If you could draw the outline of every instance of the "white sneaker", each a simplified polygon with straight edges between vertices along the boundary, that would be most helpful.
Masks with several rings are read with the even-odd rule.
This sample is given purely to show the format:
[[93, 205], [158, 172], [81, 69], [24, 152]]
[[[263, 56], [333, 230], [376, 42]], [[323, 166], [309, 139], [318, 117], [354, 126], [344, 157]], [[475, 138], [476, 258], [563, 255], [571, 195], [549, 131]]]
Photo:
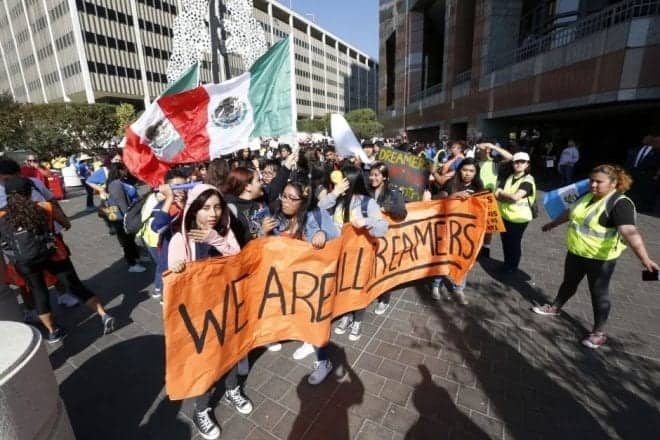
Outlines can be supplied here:
[[328, 374], [332, 371], [333, 367], [332, 363], [328, 360], [322, 361], [314, 361], [314, 369], [308, 378], [308, 383], [312, 385], [317, 385], [324, 381]]
[[128, 272], [135, 273], [141, 273], [146, 271], [146, 269], [145, 267], [141, 265], [136, 263], [128, 268]]
[[245, 357], [239, 361], [237, 370], [237, 374], [241, 376], [247, 376], [250, 368], [249, 361], [249, 360], [247, 356]]
[[375, 314], [378, 315], [382, 315], [387, 311], [389, 307], [389, 303], [378, 302], [376, 307], [375, 310]]
[[62, 293], [64, 294], [60, 294], [57, 298], [58, 304], [63, 305], [66, 307], [73, 307], [78, 305], [79, 303], [79, 299], [75, 295], [68, 293]]
[[432, 291], [431, 296], [433, 300], [440, 300], [441, 298], [440, 286], [434, 286], [436, 285], [432, 286]]
[[281, 343], [273, 343], [271, 344], [267, 344], [266, 348], [267, 346], [268, 351], [275, 352], [279, 352], [282, 348], [282, 347]]
[[297, 360], [301, 360], [305, 358], [311, 354], [315, 351], [313, 345], [305, 342], [299, 348], [294, 351], [293, 355], [293, 359]]

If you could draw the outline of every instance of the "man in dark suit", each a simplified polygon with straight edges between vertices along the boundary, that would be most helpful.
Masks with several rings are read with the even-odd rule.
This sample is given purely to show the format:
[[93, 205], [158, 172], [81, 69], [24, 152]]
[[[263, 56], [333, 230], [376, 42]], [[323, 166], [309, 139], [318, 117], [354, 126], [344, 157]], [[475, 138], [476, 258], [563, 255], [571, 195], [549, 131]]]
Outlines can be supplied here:
[[642, 146], [634, 149], [630, 153], [626, 162], [626, 167], [634, 180], [630, 195], [640, 212], [653, 213], [659, 189], [660, 157], [660, 136], [655, 136], [647, 135], [642, 141]]

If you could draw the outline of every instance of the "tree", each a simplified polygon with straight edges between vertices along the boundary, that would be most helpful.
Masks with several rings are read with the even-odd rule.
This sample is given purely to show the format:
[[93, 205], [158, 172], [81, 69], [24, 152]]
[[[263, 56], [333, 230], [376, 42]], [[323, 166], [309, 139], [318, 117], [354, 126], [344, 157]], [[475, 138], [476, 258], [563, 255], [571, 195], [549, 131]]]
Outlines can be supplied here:
[[21, 122], [20, 104], [16, 103], [12, 96], [5, 92], [0, 95], [0, 128], [0, 148], [5, 149], [19, 149], [24, 143], [24, 138], [25, 132]]
[[330, 133], [329, 113], [319, 118], [312, 119], [308, 118], [297, 120], [297, 127], [298, 131], [310, 133]]
[[113, 104], [73, 104], [71, 110], [74, 117], [70, 122], [70, 126], [79, 145], [83, 145], [95, 149], [102, 148], [106, 142], [110, 141], [117, 131], [118, 123], [118, 118], [116, 108]]
[[345, 116], [345, 118], [357, 137], [363, 139], [382, 136], [384, 126], [377, 120], [375, 111], [370, 108], [361, 108], [348, 112]]
[[21, 111], [22, 123], [25, 129], [25, 143], [23, 147], [35, 152], [38, 156], [47, 157], [70, 152], [74, 147], [74, 143], [69, 126], [70, 115], [67, 104], [59, 103], [53, 104], [21, 104]]
[[126, 128], [137, 119], [135, 109], [133, 105], [128, 103], [123, 103], [116, 107], [117, 128], [116, 135], [123, 137], [125, 133]]

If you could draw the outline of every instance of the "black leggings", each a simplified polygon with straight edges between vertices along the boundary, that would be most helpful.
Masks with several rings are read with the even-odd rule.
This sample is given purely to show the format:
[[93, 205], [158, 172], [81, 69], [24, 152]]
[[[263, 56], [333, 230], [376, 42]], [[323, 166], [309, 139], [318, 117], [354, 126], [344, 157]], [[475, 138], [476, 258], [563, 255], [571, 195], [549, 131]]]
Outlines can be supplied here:
[[504, 265], [506, 269], [518, 269], [521, 258], [522, 250], [522, 243], [523, 235], [528, 224], [529, 223], [515, 223], [503, 220], [506, 230], [507, 231], [500, 234], [502, 243], [504, 258]]
[[215, 389], [224, 383], [225, 390], [231, 390], [235, 389], [238, 385], [238, 363], [223, 377], [216, 382], [206, 393], [199, 396], [195, 398], [195, 410], [201, 411], [205, 409], [210, 407], [210, 400]]
[[609, 283], [616, 264], [616, 259], [604, 261], [587, 258], [576, 255], [568, 252], [565, 261], [564, 278], [557, 295], [553, 303], [555, 307], [561, 308], [575, 293], [579, 284], [585, 276], [587, 276], [591, 298], [594, 317], [594, 323], [593, 332], [598, 332], [602, 330], [608, 318], [611, 306], [609, 298]]
[[139, 250], [135, 242], [135, 234], [127, 234], [124, 229], [122, 221], [117, 221], [115, 222], [110, 222], [111, 227], [115, 230], [117, 239], [123, 250], [125, 260], [126, 260], [129, 266], [135, 265], [139, 256]]
[[20, 276], [25, 280], [33, 295], [38, 314], [41, 315], [51, 312], [49, 297], [49, 292], [43, 272], [45, 270], [55, 275], [66, 291], [74, 293], [83, 302], [87, 302], [90, 298], [94, 297], [94, 293], [89, 290], [80, 280], [70, 259], [68, 257], [64, 260], [60, 261], [47, 261], [42, 263], [32, 264], [16, 264], [15, 267]]

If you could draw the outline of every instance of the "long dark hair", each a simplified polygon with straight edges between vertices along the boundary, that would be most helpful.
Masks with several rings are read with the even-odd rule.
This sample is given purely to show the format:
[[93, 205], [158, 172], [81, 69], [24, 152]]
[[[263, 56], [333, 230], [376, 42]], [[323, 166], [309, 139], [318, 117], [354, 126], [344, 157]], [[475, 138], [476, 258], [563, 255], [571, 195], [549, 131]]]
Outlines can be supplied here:
[[455, 175], [451, 178], [447, 184], [448, 191], [449, 195], [450, 195], [458, 191], [462, 188], [464, 182], [462, 181], [460, 172], [463, 167], [471, 165], [475, 167], [475, 175], [472, 181], [472, 184], [476, 192], [484, 190], [484, 185], [480, 177], [480, 168], [477, 161], [473, 158], [467, 158], [462, 160], [460, 164], [456, 170]]
[[15, 192], [7, 194], [7, 220], [12, 227], [16, 230], [22, 228], [36, 234], [41, 234], [47, 231], [49, 227], [47, 217], [45, 211], [38, 206], [37, 203], [31, 200], [31, 194], [27, 194]]
[[[287, 187], [293, 187], [301, 199], [299, 208], [295, 215], [296, 223], [298, 227], [293, 236], [293, 238], [302, 239], [308, 213], [310, 210], [310, 201], [312, 198], [310, 187], [299, 181], [292, 181], [287, 183], [282, 191], [282, 195]], [[272, 204], [273, 215], [276, 219], [281, 215], [286, 217], [281, 209], [281, 201], [278, 200]]]
[[110, 183], [114, 181], [123, 177], [122, 175], [126, 169], [125, 165], [122, 163], [112, 163], [109, 167], [108, 171], [108, 175], [106, 181], [106, 188], [109, 187]]
[[208, 189], [200, 194], [191, 204], [188, 208], [184, 219], [184, 223], [186, 231], [199, 228], [196, 222], [196, 216], [198, 212], [202, 208], [209, 198], [215, 195], [219, 198], [222, 213], [219, 220], [213, 228], [220, 236], [226, 236], [228, 232], [230, 223], [229, 214], [229, 209], [224, 199], [219, 191], [215, 189]]
[[353, 196], [358, 195], [369, 197], [369, 193], [366, 186], [364, 176], [362, 170], [356, 166], [347, 164], [343, 166], [341, 170], [344, 178], [348, 179], [349, 183], [349, 186], [345, 194], [344, 194], [337, 199], [337, 205], [341, 205], [343, 209], [343, 222], [346, 223], [350, 222], [350, 207]]
[[[371, 170], [377, 169], [384, 178], [383, 190], [382, 193], [387, 194], [390, 188], [389, 181], [389, 170], [387, 166], [384, 162], [378, 161], [371, 164]], [[374, 194], [375, 192], [375, 188], [370, 188]]]
[[225, 194], [230, 194], [239, 197], [243, 192], [249, 183], [253, 180], [255, 171], [244, 167], [238, 167], [231, 170], [224, 182], [220, 191]]

